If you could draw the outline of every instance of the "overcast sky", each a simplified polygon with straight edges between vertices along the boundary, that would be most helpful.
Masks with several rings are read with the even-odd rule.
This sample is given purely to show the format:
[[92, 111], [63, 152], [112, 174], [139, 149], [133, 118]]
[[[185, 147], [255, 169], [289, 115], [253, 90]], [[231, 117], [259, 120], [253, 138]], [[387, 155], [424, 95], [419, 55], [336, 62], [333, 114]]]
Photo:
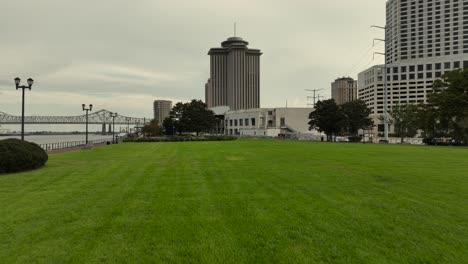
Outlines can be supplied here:
[[209, 75], [209, 57], [206, 52], [212, 47], [218, 47], [222, 41], [233, 35], [233, 23], [237, 21], [237, 35], [248, 41], [250, 47], [262, 49], [261, 66], [261, 107], [283, 107], [288, 99], [288, 106], [306, 107], [306, 89], [326, 89], [321, 93], [326, 97], [330, 98], [330, 83], [338, 77], [346, 76], [357, 77], [357, 73], [371, 65], [383, 62], [382, 57], [372, 61], [372, 51], [383, 51], [383, 44], [372, 50], [372, 39], [384, 36], [382, 31], [370, 28], [371, 24], [385, 24], [385, 0], [214, 0], [0, 0], [0, 111], [17, 115], [21, 113], [21, 92], [15, 90], [13, 79], [18, 76], [24, 81], [31, 76], [35, 81], [32, 91], [26, 94], [27, 115], [81, 115], [81, 103], [94, 104], [96, 110], [107, 109], [131, 116], [152, 117], [152, 102], [156, 99], [167, 99], [175, 101], [186, 101], [194, 98], [204, 100], [204, 85]]

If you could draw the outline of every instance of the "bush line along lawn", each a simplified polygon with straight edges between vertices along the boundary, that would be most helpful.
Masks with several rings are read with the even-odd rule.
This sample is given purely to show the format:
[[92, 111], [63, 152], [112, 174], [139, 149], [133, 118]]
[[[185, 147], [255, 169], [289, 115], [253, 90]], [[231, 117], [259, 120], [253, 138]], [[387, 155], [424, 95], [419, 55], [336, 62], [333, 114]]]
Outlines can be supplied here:
[[468, 263], [468, 149], [460, 148], [317, 143], [282, 141], [246, 140], [225, 142], [139, 143], [126, 143], [89, 150], [52, 155], [46, 167], [37, 171], [0, 176], [0, 262], [9, 263], [47, 262], [52, 263], [76, 262], [81, 263], [98, 262], [259, 263]]

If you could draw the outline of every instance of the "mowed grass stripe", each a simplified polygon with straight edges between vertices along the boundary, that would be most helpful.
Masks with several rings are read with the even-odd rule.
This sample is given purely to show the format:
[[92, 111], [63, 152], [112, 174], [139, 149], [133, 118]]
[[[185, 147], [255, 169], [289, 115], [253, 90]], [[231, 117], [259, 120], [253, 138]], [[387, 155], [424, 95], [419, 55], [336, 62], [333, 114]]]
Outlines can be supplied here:
[[467, 258], [468, 246], [467, 214], [468, 172], [467, 149], [349, 144], [334, 144], [280, 141], [249, 140], [230, 142], [157, 143], [122, 144], [85, 151], [53, 155], [45, 169], [21, 174], [0, 176], [0, 215], [5, 216], [0, 219], [0, 259], [10, 262], [170, 262], [237, 263], [241, 262], [352, 263], [463, 263]]

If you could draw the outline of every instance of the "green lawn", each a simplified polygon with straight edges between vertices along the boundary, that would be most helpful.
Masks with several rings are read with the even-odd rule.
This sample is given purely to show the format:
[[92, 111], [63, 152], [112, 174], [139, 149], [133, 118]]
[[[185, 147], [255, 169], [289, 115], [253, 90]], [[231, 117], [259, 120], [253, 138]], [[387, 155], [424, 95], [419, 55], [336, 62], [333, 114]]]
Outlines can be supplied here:
[[92, 150], [52, 155], [45, 169], [26, 173], [0, 176], [0, 263], [127, 262], [208, 263], [468, 263], [468, 149], [460, 148], [320, 143], [248, 140], [227, 142], [160, 143], [129, 143], [103, 147]]

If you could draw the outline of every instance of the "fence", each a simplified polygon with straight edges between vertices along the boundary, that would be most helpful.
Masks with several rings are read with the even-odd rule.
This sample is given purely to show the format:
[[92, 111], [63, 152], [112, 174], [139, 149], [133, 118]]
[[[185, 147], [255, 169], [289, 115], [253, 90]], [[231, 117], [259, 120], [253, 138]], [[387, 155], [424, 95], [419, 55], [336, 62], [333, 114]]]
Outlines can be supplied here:
[[[86, 145], [86, 141], [69, 141], [67, 142], [61, 142], [53, 143], [39, 144], [40, 147], [47, 151], [58, 150], [62, 149], [73, 148]], [[103, 144], [109, 141], [112, 141], [112, 139], [100, 139], [98, 140], [88, 140], [88, 144]]]

